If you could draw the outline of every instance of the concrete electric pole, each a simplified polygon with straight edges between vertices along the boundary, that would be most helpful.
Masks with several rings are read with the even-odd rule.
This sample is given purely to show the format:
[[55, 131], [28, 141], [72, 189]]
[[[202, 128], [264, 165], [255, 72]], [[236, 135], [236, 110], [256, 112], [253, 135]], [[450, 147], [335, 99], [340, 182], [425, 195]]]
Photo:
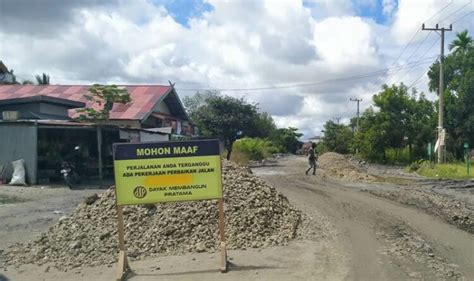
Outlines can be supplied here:
[[356, 131], [360, 130], [359, 129], [359, 114], [360, 116], [359, 104], [362, 100], [363, 99], [351, 98], [350, 97], [350, 101], [358, 102], [357, 103], [357, 116]]
[[[351, 101], [357, 102], [357, 111], [356, 128], [356, 132], [360, 131], [359, 130], [359, 124], [360, 110], [359, 105], [362, 100], [363, 99], [354, 98], [350, 98], [350, 102]], [[356, 155], [358, 155], [359, 151], [357, 146], [356, 151]]]
[[445, 136], [445, 132], [443, 123], [444, 109], [444, 73], [443, 69], [444, 51], [444, 41], [445, 31], [452, 31], [452, 24], [449, 28], [439, 28], [438, 24], [436, 24], [435, 28], [425, 28], [425, 24], [422, 24], [422, 30], [433, 31], [440, 31], [441, 41], [441, 47], [439, 77], [439, 92], [438, 125], [438, 137], [437, 144], [438, 142], [437, 155], [437, 162], [441, 164], [444, 160], [445, 142], [444, 144]]

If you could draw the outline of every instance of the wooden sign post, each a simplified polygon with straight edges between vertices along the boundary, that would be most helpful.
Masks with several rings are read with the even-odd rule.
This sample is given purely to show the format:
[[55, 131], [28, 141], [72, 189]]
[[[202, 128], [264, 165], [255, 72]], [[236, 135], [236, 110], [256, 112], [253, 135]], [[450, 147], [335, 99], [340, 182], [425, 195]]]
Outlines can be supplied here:
[[118, 231], [119, 253], [117, 273], [117, 278], [115, 280], [120, 281], [127, 275], [130, 270], [130, 269], [126, 253], [124, 234], [123, 208], [123, 206], [117, 204], [117, 206]]
[[221, 262], [220, 270], [223, 274], [228, 271], [225, 235], [225, 225], [224, 202], [222, 190], [222, 172], [219, 144], [218, 140], [201, 140], [197, 141], [171, 142], [138, 143], [128, 144], [114, 144], [114, 170], [115, 174], [118, 227], [119, 257], [117, 273], [117, 280], [122, 280], [131, 270], [127, 259], [124, 234], [123, 205], [149, 204], [164, 202], [207, 200], [217, 199], [218, 203]]
[[225, 230], [225, 223], [224, 204], [224, 200], [225, 199], [221, 198], [218, 203], [219, 211], [219, 225], [220, 241], [221, 261], [221, 267], [220, 269], [222, 273], [226, 273], [228, 271], [227, 266], [227, 253], [226, 249]]

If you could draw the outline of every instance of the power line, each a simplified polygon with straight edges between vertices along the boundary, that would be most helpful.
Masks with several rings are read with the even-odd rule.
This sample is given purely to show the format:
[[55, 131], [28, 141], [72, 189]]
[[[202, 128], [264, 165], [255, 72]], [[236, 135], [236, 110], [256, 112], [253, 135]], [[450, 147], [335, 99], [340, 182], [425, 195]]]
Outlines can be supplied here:
[[412, 58], [414, 54], [418, 52], [418, 51], [424, 43], [428, 39], [431, 34], [431, 32], [427, 34], [420, 44], [418, 44], [418, 46], [414, 52], [405, 60], [409, 61]]
[[[392, 67], [397, 63], [404, 53], [412, 43], [421, 29], [417, 28], [415, 33], [413, 35], [409, 41], [404, 47], [402, 51], [393, 62], [390, 67]], [[431, 16], [426, 20], [424, 21], [428, 21], [432, 19], [440, 14], [452, 4], [454, 3], [454, 0], [451, 0], [451, 1], [437, 12]], [[413, 53], [409, 56], [407, 60], [413, 56], [418, 50], [424, 42], [428, 38], [428, 34], [423, 41]], [[378, 88], [378, 84], [377, 86], [371, 87], [369, 92], [373, 92], [377, 90]]]
[[453, 24], [459, 21], [469, 15], [474, 13], [474, 11], [470, 11], [472, 12], [467, 13], [463, 16], [462, 16], [451, 23], [452, 24]]
[[370, 72], [360, 75], [354, 75], [336, 78], [318, 81], [315, 82], [299, 83], [287, 85], [254, 87], [244, 88], [176, 88], [177, 90], [184, 91], [202, 91], [207, 90], [226, 91], [230, 92], [235, 91], [254, 91], [265, 90], [284, 89], [304, 87], [314, 86], [327, 83], [345, 81], [356, 80], [384, 74], [391, 70], [401, 71], [402, 70], [410, 67], [414, 64], [418, 64], [422, 65], [432, 61], [432, 57], [421, 62], [420, 61], [408, 63], [397, 67], [381, 69], [376, 71]]
[[[440, 39], [441, 38], [437, 38], [433, 43], [423, 54], [419, 59], [420, 60], [433, 48]], [[410, 71], [416, 66], [415, 64], [409, 68], [401, 78], [399, 78], [395, 84], [399, 83], [406, 75], [410, 73]]]
[[[427, 74], [430, 68], [429, 66], [423, 73], [412, 82], [408, 88], [409, 89], [413, 87], [423, 81], [425, 79], [420, 79], [423, 77]], [[467, 13], [460, 17], [456, 19], [452, 23], [452, 24], [457, 22], [469, 15], [473, 13], [474, 13], [474, 11], [470, 11], [472, 12]], [[440, 39], [439, 37], [433, 44], [430, 48], [431, 49]], [[445, 7], [445, 8], [451, 4], [452, 2], [446, 6]], [[471, 0], [468, 4], [473, 1]], [[429, 32], [428, 35], [432, 33], [430, 32]], [[408, 73], [411, 69], [406, 72]], [[463, 7], [466, 6], [465, 4]], [[453, 12], [451, 15], [454, 14]], [[446, 18], [450, 17], [448, 16], [449, 17], [444, 17]], [[419, 28], [418, 30], [420, 30]]]
[[411, 43], [415, 38], [416, 36], [420, 31], [418, 28], [417, 30], [406, 45], [404, 47], [402, 51], [394, 61], [392, 62], [391, 67], [399, 60], [405, 51]]
[[[408, 66], [408, 64], [400, 67], [392, 67], [401, 57], [405, 51], [415, 38], [420, 31], [418, 27], [415, 33], [410, 40], [405, 46], [402, 51], [399, 55], [394, 61], [389, 68], [383, 69], [372, 73], [368, 73], [362, 76], [351, 76], [340, 78], [331, 79], [315, 82], [297, 84], [293, 85], [271, 86], [266, 87], [246, 88], [217, 88], [213, 89], [209, 88], [177, 88], [177, 90], [184, 91], [200, 91], [204, 90], [231, 91], [253, 91], [266, 90], [283, 89], [303, 87], [313, 86], [317, 85], [331, 82], [335, 82], [347, 80], [352, 80], [366, 78], [372, 76], [376, 76], [381, 75], [387, 73], [389, 69], [396, 68], [401, 68], [397, 72]], [[426, 20], [428, 21], [440, 14], [454, 2], [453, 0], [446, 5], [433, 15]], [[427, 40], [428, 36], [426, 36], [415, 51], [409, 56], [407, 60], [409, 60], [419, 49], [423, 43]], [[413, 65], [409, 70], [413, 69]], [[431, 62], [431, 58], [428, 60]], [[417, 62], [421, 61], [419, 59]], [[423, 56], [427, 54], [425, 53]]]
[[408, 86], [408, 90], [409, 89], [413, 87], [417, 84], [418, 84], [421, 78], [425, 76], [423, 75], [426, 75], [428, 72], [430, 68], [427, 69]]
[[[427, 22], [434, 18], [434, 17], [438, 15], [448, 7], [452, 4], [453, 4], [454, 0], [453, 0], [445, 6], [439, 11], [428, 19], [423, 22]], [[420, 30], [418, 29], [417, 29], [418, 31]]]
[[[404, 47], [402, 51], [398, 56], [393, 62], [391, 65], [391, 67], [396, 64], [396, 63], [401, 57], [404, 53], [408, 47], [413, 41], [416, 37], [416, 36], [420, 31], [420, 30], [418, 27], [413, 35], [409, 41]], [[453, 4], [454, 0], [451, 1], [437, 12], [425, 21], [426, 22], [430, 20], [435, 17], [441, 13], [448, 7], [452, 4]]]
[[[208, 90], [229, 91], [233, 92], [244, 91], [255, 91], [262, 90], [279, 89], [283, 89], [314, 86], [334, 82], [348, 81], [362, 79], [370, 77], [379, 76], [385, 74], [390, 71], [392, 71], [395, 73], [403, 70], [408, 68], [412, 68], [418, 65], [423, 65], [432, 62], [433, 57], [424, 60], [418, 59], [417, 61], [411, 62], [405, 64], [390, 68], [386, 68], [366, 73], [359, 75], [355, 75], [347, 76], [324, 80], [312, 82], [291, 84], [287, 85], [273, 86], [269, 86], [242, 88], [181, 88], [177, 87], [176, 89], [180, 91], [201, 91]], [[68, 79], [63, 76], [57, 75], [51, 75], [52, 81], [59, 81]], [[26, 76], [20, 75], [15, 75], [16, 77], [25, 80]], [[90, 80], [82, 79], [72, 79], [74, 80], [85, 81], [90, 82]]]
[[470, 0], [470, 1], [466, 3], [466, 4], [459, 8], [455, 11], [447, 16], [443, 18], [438, 21], [440, 23], [446, 19], [450, 17], [455, 14], [456, 14], [465, 7], [472, 3], [472, 0]]

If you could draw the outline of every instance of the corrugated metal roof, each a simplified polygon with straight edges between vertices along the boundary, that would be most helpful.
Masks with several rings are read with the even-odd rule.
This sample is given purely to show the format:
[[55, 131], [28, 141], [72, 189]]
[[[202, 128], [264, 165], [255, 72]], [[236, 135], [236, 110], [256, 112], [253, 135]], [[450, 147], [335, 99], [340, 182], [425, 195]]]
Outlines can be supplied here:
[[[166, 95], [172, 88], [171, 86], [153, 85], [119, 85], [126, 88], [130, 94], [132, 101], [125, 105], [119, 104], [115, 104], [110, 113], [110, 119], [133, 120], [141, 120], [148, 115], [158, 101]], [[92, 103], [86, 100], [83, 95], [88, 92], [89, 85], [0, 85], [0, 100], [41, 95], [66, 99], [74, 101], [86, 102], [86, 106], [91, 107]], [[69, 115], [75, 117], [75, 110], [70, 110]]]

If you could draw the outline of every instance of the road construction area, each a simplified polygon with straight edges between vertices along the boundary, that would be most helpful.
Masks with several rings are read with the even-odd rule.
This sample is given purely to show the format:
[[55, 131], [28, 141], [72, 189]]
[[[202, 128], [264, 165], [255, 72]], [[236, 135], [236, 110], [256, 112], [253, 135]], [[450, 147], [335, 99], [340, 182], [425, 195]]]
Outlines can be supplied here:
[[[472, 182], [433, 181], [404, 173], [400, 169], [372, 166], [336, 154], [320, 157], [316, 176], [306, 176], [307, 158], [299, 156], [287, 156], [267, 162], [250, 170], [225, 161], [223, 171], [226, 220], [226, 235], [229, 251], [229, 273], [219, 273], [217, 206], [211, 201], [176, 203], [125, 207], [124, 212], [128, 254], [133, 272], [128, 276], [128, 280], [388, 280], [474, 280], [474, 198]], [[113, 189], [71, 191], [64, 188], [21, 188], [0, 186], [0, 197], [6, 198], [0, 206], [0, 280], [110, 280], [115, 277], [117, 257], [116, 218]]]

